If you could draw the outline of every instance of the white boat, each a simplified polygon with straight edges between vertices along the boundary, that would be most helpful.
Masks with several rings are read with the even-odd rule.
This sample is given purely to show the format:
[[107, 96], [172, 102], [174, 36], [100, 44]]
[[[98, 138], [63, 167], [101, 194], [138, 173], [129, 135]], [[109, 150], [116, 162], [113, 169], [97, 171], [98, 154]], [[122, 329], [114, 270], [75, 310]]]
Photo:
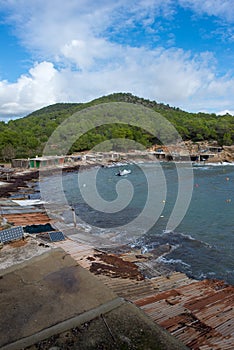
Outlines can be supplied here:
[[119, 172], [115, 175], [122, 176], [127, 175], [131, 173], [131, 170], [127, 169], [122, 169], [124, 170], [119, 170]]

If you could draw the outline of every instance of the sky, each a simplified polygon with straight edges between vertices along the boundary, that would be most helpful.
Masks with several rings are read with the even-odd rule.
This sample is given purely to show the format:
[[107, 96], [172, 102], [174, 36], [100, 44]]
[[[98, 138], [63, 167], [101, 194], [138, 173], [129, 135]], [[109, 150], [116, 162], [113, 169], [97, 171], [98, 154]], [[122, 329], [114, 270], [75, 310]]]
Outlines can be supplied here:
[[116, 92], [127, 92], [137, 96], [174, 106], [190, 112], [204, 112], [222, 114], [229, 113], [234, 115], [234, 11], [233, 0], [68, 0], [0, 0], [0, 119], [5, 121], [22, 117], [39, 108], [59, 102], [87, 102], [93, 99]]

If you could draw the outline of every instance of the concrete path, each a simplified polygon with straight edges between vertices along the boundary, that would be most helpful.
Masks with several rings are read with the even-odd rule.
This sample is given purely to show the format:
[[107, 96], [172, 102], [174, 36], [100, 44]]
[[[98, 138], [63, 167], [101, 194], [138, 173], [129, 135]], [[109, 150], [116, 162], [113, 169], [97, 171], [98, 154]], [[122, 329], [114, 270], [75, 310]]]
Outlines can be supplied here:
[[106, 286], [88, 271], [77, 264], [75, 260], [61, 248], [57, 248], [0, 272], [0, 346], [1, 350], [36, 349], [48, 350], [53, 346], [63, 350], [86, 350], [102, 348], [109, 349], [146, 349], [179, 350], [186, 348], [155, 324], [140, 310], [135, 306], [118, 297]]
[[81, 267], [63, 250], [58, 248], [35, 258], [25, 263], [13, 266], [9, 269], [5, 270], [0, 277], [0, 328], [1, 332], [0, 343], [0, 347], [31, 336], [55, 325], [93, 310], [89, 317], [93, 318], [104, 311], [106, 306], [115, 307], [116, 299], [116, 295], [94, 277], [86, 270]]

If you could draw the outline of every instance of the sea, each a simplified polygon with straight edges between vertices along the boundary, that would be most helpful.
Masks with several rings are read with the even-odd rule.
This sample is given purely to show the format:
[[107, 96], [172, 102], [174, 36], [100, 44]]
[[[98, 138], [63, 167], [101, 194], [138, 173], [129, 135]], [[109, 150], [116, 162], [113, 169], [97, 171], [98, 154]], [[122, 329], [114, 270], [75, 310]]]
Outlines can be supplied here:
[[[117, 164], [111, 166], [86, 168], [69, 173], [63, 172], [43, 179], [41, 183], [46, 184], [46, 194], [44, 199], [50, 202], [64, 204], [68, 211], [64, 210], [63, 217], [68, 225], [72, 225], [72, 216], [68, 214], [70, 207], [76, 214], [77, 225], [90, 237], [98, 237], [103, 239], [104, 245], [119, 244], [141, 249], [142, 252], [150, 252], [162, 245], [168, 245], [171, 250], [156, 258], [159, 262], [171, 266], [174, 270], [186, 273], [190, 277], [201, 280], [206, 278], [223, 280], [230, 284], [234, 284], [234, 164], [198, 164], [165, 162], [147, 162], [149, 163]], [[132, 172], [124, 176], [118, 176], [118, 172], [124, 168]]]

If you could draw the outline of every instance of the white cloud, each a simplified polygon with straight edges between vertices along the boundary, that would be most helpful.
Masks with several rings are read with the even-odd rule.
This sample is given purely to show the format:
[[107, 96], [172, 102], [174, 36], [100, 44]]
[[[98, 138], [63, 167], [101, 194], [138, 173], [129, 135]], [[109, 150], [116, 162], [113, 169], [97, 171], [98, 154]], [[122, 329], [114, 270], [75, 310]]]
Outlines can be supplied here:
[[[37, 63], [30, 71], [28, 76], [22, 75], [14, 85], [4, 81], [0, 83], [0, 113], [4, 115], [25, 114], [42, 106], [63, 101], [84, 102], [103, 95], [115, 92], [130, 92], [134, 94], [185, 108], [189, 105], [196, 111], [205, 107], [214, 110], [223, 109], [223, 100], [218, 99], [220, 95], [225, 94], [230, 96], [230, 102], [234, 93], [234, 81], [227, 77], [222, 79], [216, 79], [214, 73], [208, 67], [209, 56], [193, 58], [182, 50], [166, 50], [162, 48], [152, 51], [141, 48], [124, 48], [115, 44], [116, 60], [114, 64], [110, 63], [102, 66], [96, 71], [86, 69], [78, 71], [73, 71], [69, 68], [61, 69], [57, 68], [50, 62]], [[228, 105], [228, 101], [224, 102]]]
[[234, 20], [234, 13], [233, 0], [183, 0], [179, 0], [179, 4], [182, 6], [191, 8], [193, 10], [199, 14], [205, 13], [206, 14], [210, 16], [215, 16], [219, 18], [221, 18], [229, 22], [233, 22]]
[[64, 56], [65, 59], [71, 61], [76, 64], [79, 69], [83, 70], [88, 69], [92, 69], [97, 66], [95, 62], [99, 61], [99, 66], [101, 64], [107, 64], [111, 59], [112, 61], [116, 59], [116, 54], [118, 57], [119, 46], [107, 42], [105, 39], [99, 38], [90, 37], [89, 39], [83, 40], [73, 40], [65, 45], [61, 48], [61, 52]]
[[223, 116], [222, 115], [230, 114], [230, 115], [234, 116], [234, 110], [230, 111], [232, 110], [226, 110], [228, 109], [221, 111], [216, 114]]
[[124, 31], [128, 28], [133, 28], [137, 25], [150, 26], [157, 16], [162, 15], [169, 18], [174, 12], [173, 5], [174, 0], [133, 0], [129, 1], [121, 0], [110, 1], [106, 0], [101, 0], [94, 2], [91, 0], [70, 0], [66, 2], [62, 0], [36, 0], [32, 1], [24, 0], [0, 0], [1, 7], [7, 9], [9, 13], [8, 18], [8, 22], [14, 26], [16, 34], [27, 48], [41, 54], [46, 59], [63, 54], [64, 47], [74, 41], [84, 41], [88, 43], [90, 39], [94, 38], [107, 37], [109, 29], [117, 32]]
[[16, 83], [10, 83], [5, 80], [0, 82], [0, 115], [7, 116], [15, 116], [30, 112], [45, 105], [54, 103], [61, 97], [57, 87], [57, 83], [58, 73], [51, 62], [42, 62], [40, 63], [36, 63], [34, 67], [30, 69], [29, 74], [21, 76]]
[[[8, 9], [8, 22], [13, 25], [22, 43], [30, 50], [40, 63], [36, 63], [26, 76], [22, 74], [14, 84], [4, 81], [0, 81], [0, 113], [4, 116], [15, 116], [25, 114], [43, 106], [57, 102], [74, 102], [87, 101], [105, 94], [116, 92], [130, 92], [134, 94], [190, 110], [198, 111], [206, 108], [216, 111], [233, 108], [234, 81], [232, 76], [216, 77], [216, 63], [212, 54], [206, 52], [195, 56], [178, 48], [168, 49], [161, 47], [150, 50], [143, 46], [139, 47], [133, 47], [119, 44], [109, 40], [110, 31], [121, 32], [140, 24], [148, 30], [159, 14], [171, 19], [175, 12], [175, 0], [133, 0], [128, 2], [124, 0], [109, 1], [73, 0], [65, 2], [61, 0], [36, 0], [32, 2], [24, 0], [0, 0], [0, 6]], [[227, 1], [222, 1], [178, 0], [182, 6], [190, 6], [193, 10], [223, 16], [227, 13]], [[233, 10], [229, 9], [229, 19]]]

